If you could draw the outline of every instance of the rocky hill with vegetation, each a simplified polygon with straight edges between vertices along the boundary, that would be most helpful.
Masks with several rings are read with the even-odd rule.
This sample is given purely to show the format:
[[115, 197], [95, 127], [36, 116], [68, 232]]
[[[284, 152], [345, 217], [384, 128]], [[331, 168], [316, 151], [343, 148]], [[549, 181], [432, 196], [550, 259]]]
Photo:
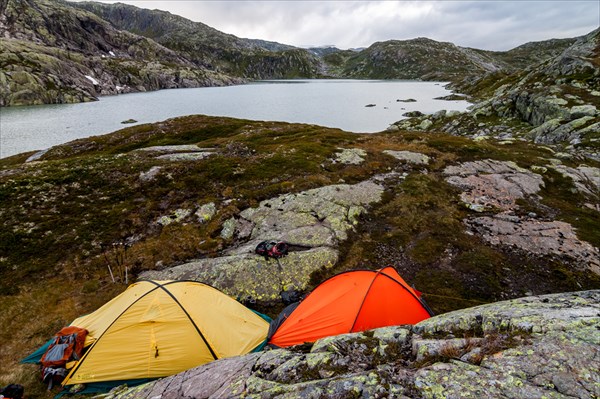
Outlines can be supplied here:
[[2, 49], [0, 56], [0, 106], [78, 102], [95, 100], [98, 96], [139, 91], [184, 87], [194, 87], [238, 83], [242, 80], [205, 68], [149, 39], [116, 29], [110, 24], [91, 13], [71, 7], [67, 3], [45, 0], [9, 0], [0, 3], [0, 45]]
[[278, 43], [256, 40], [243, 39], [217, 30], [199, 22], [194, 22], [182, 17], [158, 10], [149, 10], [123, 4], [105, 4], [93, 2], [74, 3], [73, 5], [93, 12], [116, 27], [151, 39], [209, 69], [236, 76], [252, 79], [312, 78], [319, 77], [319, 60], [307, 51]]
[[0, 6], [0, 106], [96, 101], [99, 96], [171, 88], [226, 85], [261, 79], [311, 78], [410, 79], [451, 81], [457, 83], [481, 78], [491, 72], [506, 74], [536, 65], [565, 49], [575, 39], [555, 40], [526, 44], [506, 52], [494, 52], [465, 48], [424, 38], [376, 43], [364, 50], [340, 50], [333, 47], [307, 50], [273, 42], [238, 38], [207, 26], [164, 11], [143, 9], [123, 4], [106, 4], [91, 2], [66, 2], [59, 0], [5, 0]]
[[[15, 363], [79, 315], [93, 311], [137, 278], [185, 278], [206, 281], [257, 310], [274, 317], [284, 307], [283, 296], [300, 296], [334, 273], [355, 268], [378, 268], [393, 264], [404, 278], [420, 290], [436, 314], [516, 297], [600, 288], [597, 183], [600, 163], [577, 155], [563, 158], [550, 148], [526, 141], [480, 140], [432, 132], [391, 131], [366, 135], [309, 125], [263, 122], [191, 115], [158, 123], [130, 127], [108, 135], [83, 139], [52, 148], [44, 153], [27, 153], [0, 160], [0, 210], [4, 227], [0, 233], [0, 340], [1, 383], [20, 381], [39, 397], [47, 397], [32, 367]], [[253, 254], [254, 244], [265, 239], [283, 239], [291, 245], [291, 252], [278, 263]]]
[[423, 130], [433, 129], [459, 135], [465, 135], [480, 141], [491, 137], [507, 140], [526, 139], [541, 144], [554, 144], [560, 156], [568, 157], [575, 153], [596, 160], [600, 159], [600, 28], [578, 39], [557, 55], [529, 68], [511, 73], [504, 71], [489, 73], [473, 80], [467, 79], [453, 86], [459, 91], [470, 95], [475, 104], [469, 112], [460, 114], [443, 112], [433, 115], [423, 115], [397, 122], [392, 128]]

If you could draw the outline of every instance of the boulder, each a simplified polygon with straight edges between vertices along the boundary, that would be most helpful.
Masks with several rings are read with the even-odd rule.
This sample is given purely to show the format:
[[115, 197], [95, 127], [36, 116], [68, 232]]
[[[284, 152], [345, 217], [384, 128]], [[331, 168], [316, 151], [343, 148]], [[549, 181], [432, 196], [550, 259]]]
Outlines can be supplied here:
[[[234, 241], [234, 245], [226, 250], [221, 257], [198, 260], [160, 271], [149, 271], [141, 274], [139, 278], [152, 279], [187, 279], [206, 282], [234, 297], [264, 301], [277, 300], [282, 291], [292, 290], [305, 291], [313, 271], [334, 266], [338, 259], [337, 247], [340, 241], [346, 240], [349, 232], [358, 222], [360, 215], [366, 212], [369, 205], [382, 200], [383, 186], [370, 180], [352, 185], [344, 184], [327, 186], [294, 194], [287, 194], [261, 202], [257, 207], [243, 210], [240, 214], [225, 221], [221, 233], [222, 238]], [[264, 258], [253, 253], [257, 244], [265, 240], [281, 240], [301, 250], [293, 250], [286, 256], [277, 260]]]
[[316, 342], [311, 348], [276, 349], [217, 361], [132, 389], [119, 388], [110, 393], [106, 399], [161, 398], [178, 399], [191, 398], [276, 398], [325, 397], [335, 399], [350, 398], [446, 398], [451, 399], [470, 398], [590, 398], [600, 396], [600, 371], [595, 365], [600, 354], [600, 318], [597, 313], [600, 306], [600, 290], [522, 298], [465, 309], [434, 317], [413, 326], [397, 326], [325, 338]]

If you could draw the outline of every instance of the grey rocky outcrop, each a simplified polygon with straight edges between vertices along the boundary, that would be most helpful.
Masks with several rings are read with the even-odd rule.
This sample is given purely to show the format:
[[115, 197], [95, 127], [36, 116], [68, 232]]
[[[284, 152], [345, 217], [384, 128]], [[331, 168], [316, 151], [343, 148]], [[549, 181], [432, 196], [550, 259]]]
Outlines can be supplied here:
[[572, 179], [576, 189], [580, 192], [587, 195], [592, 196], [597, 200], [600, 193], [600, 169], [595, 167], [591, 167], [583, 165], [574, 168], [559, 164], [552, 166], [553, 168], [564, 176]]
[[[383, 186], [370, 180], [353, 185], [343, 184], [322, 187], [295, 194], [287, 194], [261, 202], [258, 207], [245, 209], [237, 216], [226, 221], [221, 232], [223, 238], [234, 241], [234, 245], [217, 258], [202, 259], [160, 271], [143, 272], [140, 278], [161, 279], [189, 279], [206, 282], [235, 297], [266, 301], [278, 299], [281, 291], [306, 289], [311, 273], [319, 269], [332, 267], [338, 260], [338, 243], [348, 238], [348, 233], [358, 222], [358, 217], [367, 211], [368, 206], [381, 200]], [[286, 256], [277, 260], [264, 258], [253, 253], [256, 245], [263, 240], [281, 240], [296, 248]]]
[[468, 208], [479, 212], [493, 209], [510, 210], [515, 208], [517, 199], [536, 194], [544, 184], [543, 179], [540, 175], [519, 167], [513, 162], [506, 162], [491, 160], [482, 160], [484, 161], [468, 162], [460, 165], [446, 167], [443, 173], [449, 177], [445, 178], [449, 183], [462, 189], [461, 199]]
[[105, 399], [159, 398], [179, 399], [190, 398], [259, 398], [263, 399], [308, 397], [347, 398], [445, 398], [449, 399], [476, 398], [566, 399], [571, 398], [587, 399], [600, 396], [600, 372], [596, 366], [600, 351], [600, 290], [531, 297], [485, 305], [453, 312], [431, 318], [413, 326], [398, 326], [326, 338], [318, 341], [311, 347], [273, 350], [220, 360], [133, 389], [117, 388]]
[[486, 241], [493, 245], [500, 245], [520, 250], [530, 254], [541, 256], [550, 256], [554, 255], [571, 258], [580, 267], [589, 269], [597, 274], [600, 274], [600, 252], [592, 245], [578, 238], [574, 229], [570, 224], [560, 221], [542, 221], [512, 214], [502, 213], [492, 216], [477, 217], [467, 220], [468, 225]]
[[[466, 207], [476, 212], [495, 212], [491, 215], [478, 217], [472, 216], [464, 220], [471, 230], [490, 244], [518, 250], [537, 256], [553, 256], [569, 259], [583, 269], [588, 269], [600, 275], [600, 251], [590, 244], [578, 238], [574, 229], [569, 223], [551, 220], [539, 220], [535, 214], [526, 216], [516, 212], [519, 208], [517, 200], [537, 196], [544, 183], [542, 176], [522, 168], [514, 163], [490, 160], [461, 163], [445, 168], [446, 181], [462, 190], [460, 197]], [[580, 167], [576, 169], [559, 165], [553, 166], [574, 180], [577, 188], [587, 194], [593, 193], [593, 180], [598, 176], [597, 168]]]

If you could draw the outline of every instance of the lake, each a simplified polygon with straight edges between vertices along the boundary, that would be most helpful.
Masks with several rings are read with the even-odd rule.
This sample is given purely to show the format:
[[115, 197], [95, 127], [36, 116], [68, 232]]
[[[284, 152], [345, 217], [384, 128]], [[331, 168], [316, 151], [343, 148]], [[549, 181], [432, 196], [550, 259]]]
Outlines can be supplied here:
[[[306, 123], [338, 128], [352, 132], [374, 133], [384, 130], [392, 123], [404, 118], [403, 113], [416, 110], [426, 113], [432, 113], [442, 109], [464, 111], [470, 104], [465, 101], [447, 101], [434, 99], [451, 93], [439, 82], [352, 80], [281, 80], [277, 81], [263, 81], [237, 86], [166, 90], [101, 97], [100, 102], [0, 108], [0, 158], [28, 151], [44, 149], [76, 139], [113, 132], [128, 126], [120, 123], [125, 120], [134, 119], [138, 124], [156, 122], [183, 115], [200, 114], [241, 118], [246, 119]], [[417, 102], [397, 102], [411, 98]]]

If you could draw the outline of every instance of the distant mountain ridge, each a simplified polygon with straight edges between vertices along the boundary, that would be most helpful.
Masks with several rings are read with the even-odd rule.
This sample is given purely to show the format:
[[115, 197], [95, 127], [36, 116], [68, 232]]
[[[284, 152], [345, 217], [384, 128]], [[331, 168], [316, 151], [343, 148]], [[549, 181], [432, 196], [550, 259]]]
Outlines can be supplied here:
[[408, 79], [453, 81], [475, 80], [491, 72], [509, 73], [536, 65], [557, 55], [576, 40], [568, 39], [529, 43], [506, 52], [496, 52], [466, 48], [425, 38], [379, 42], [361, 50], [340, 50], [334, 47], [303, 49], [279, 43], [253, 39], [244, 39], [221, 32], [209, 26], [161, 10], [149, 10], [123, 4], [107, 4], [91, 2], [71, 3], [60, 0], [4, 0], [0, 5], [0, 44], [3, 50], [0, 56], [0, 106], [89, 101], [96, 100], [98, 96], [170, 88], [225, 85], [242, 83], [249, 80], [304, 78]]

